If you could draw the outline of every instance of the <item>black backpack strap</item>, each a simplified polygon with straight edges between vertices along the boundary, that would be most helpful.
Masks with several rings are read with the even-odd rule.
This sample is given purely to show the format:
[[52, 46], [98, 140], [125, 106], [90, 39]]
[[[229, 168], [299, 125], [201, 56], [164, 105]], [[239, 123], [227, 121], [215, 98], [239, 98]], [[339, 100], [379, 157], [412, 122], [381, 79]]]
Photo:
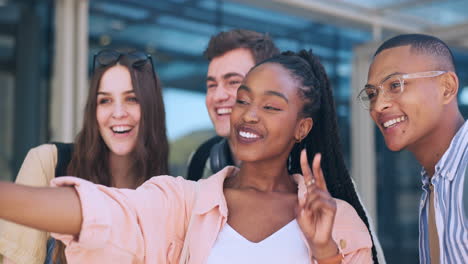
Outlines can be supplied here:
[[[57, 161], [55, 169], [55, 177], [67, 176], [67, 168], [71, 160], [72, 155], [74, 147], [74, 144], [70, 143], [52, 142], [49, 144], [54, 144], [57, 149]], [[50, 237], [47, 242], [46, 253], [46, 258], [44, 264], [48, 264], [54, 262], [52, 261], [53, 255], [53, 251], [56, 244], [56, 240], [54, 238]], [[57, 262], [59, 264], [61, 263], [58, 260]]]
[[220, 142], [216, 143], [211, 149], [210, 154], [210, 166], [213, 173], [217, 173], [225, 167], [229, 165], [234, 165], [230, 148], [228, 142], [226, 138], [223, 138]]
[[55, 170], [55, 177], [66, 176], [67, 174], [67, 168], [69, 163], [70, 163], [74, 145], [72, 143], [68, 143], [52, 142], [53, 143], [50, 143], [55, 145], [57, 149], [57, 162]]
[[205, 167], [206, 162], [210, 155], [211, 148], [217, 143], [223, 139], [223, 137], [216, 136], [211, 138], [202, 144], [195, 152], [190, 161], [188, 168], [187, 175], [187, 179], [190, 180], [196, 181], [202, 178]]

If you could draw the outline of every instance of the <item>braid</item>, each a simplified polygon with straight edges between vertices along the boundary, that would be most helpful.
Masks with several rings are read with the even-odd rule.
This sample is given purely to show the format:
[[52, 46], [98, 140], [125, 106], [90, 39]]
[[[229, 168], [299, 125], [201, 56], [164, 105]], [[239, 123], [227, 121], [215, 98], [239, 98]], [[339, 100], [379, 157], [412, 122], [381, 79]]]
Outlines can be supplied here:
[[[312, 68], [316, 69], [318, 79], [324, 86], [325, 92], [322, 96], [322, 104], [320, 116], [329, 118], [322, 118], [323, 127], [321, 131], [316, 132], [316, 137], [309, 137], [309, 140], [320, 138], [320, 135], [328, 135], [321, 138], [323, 140], [313, 140], [313, 142], [323, 142], [324, 148], [322, 153], [326, 153], [325, 157], [330, 177], [330, 181], [327, 181], [327, 186], [332, 196], [346, 201], [353, 206], [368, 229], [373, 242], [373, 236], [370, 230], [369, 222], [362, 205], [358, 197], [353, 183], [344, 162], [339, 133], [335, 103], [333, 97], [333, 93], [328, 78], [322, 65], [316, 56], [310, 56]], [[377, 256], [376, 247], [372, 246], [372, 251], [374, 263], [378, 263]]]
[[[369, 223], [363, 207], [358, 198], [355, 188], [345, 164], [342, 154], [333, 93], [327, 76], [323, 66], [317, 57], [312, 54], [312, 51], [301, 50], [297, 54], [293, 52], [284, 52], [280, 55], [264, 61], [261, 64], [269, 62], [279, 64], [290, 71], [293, 78], [299, 81], [300, 85], [300, 95], [304, 100], [304, 105], [302, 113], [305, 117], [312, 117], [314, 121], [313, 127], [305, 139], [299, 143], [294, 145], [290, 155], [290, 162], [288, 168], [290, 173], [298, 173], [302, 174], [300, 163], [300, 153], [302, 149], [306, 149], [310, 165], [315, 153], [321, 153], [323, 157], [321, 163], [326, 179], [327, 188], [333, 197], [346, 201], [355, 209], [357, 213], [368, 229], [372, 240], [373, 241], [373, 236], [370, 230]], [[372, 250], [373, 259], [374, 263], [378, 263], [376, 249], [373, 243]]]

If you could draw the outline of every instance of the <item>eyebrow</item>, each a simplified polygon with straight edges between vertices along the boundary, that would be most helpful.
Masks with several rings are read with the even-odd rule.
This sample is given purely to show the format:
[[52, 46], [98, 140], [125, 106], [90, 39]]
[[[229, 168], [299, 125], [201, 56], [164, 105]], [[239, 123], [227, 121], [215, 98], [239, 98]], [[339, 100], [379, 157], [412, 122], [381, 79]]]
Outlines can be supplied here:
[[244, 84], [241, 84], [238, 89], [239, 90], [244, 90], [248, 92], [251, 92], [251, 89]]
[[[225, 80], [230, 78], [236, 76], [243, 78], [245, 77], [245, 76], [239, 73], [235, 72], [230, 72], [225, 74], [221, 77]], [[212, 76], [208, 76], [206, 80], [207, 81], [216, 81], [216, 79]]]
[[[382, 83], [389, 79], [390, 78], [396, 75], [401, 75], [406, 73], [399, 72], [395, 72], [393, 73], [392, 73], [388, 75], [379, 82]], [[364, 87], [367, 88], [374, 88], [377, 86], [370, 84], [367, 83]]]
[[227, 74], [223, 75], [223, 79], [229, 79], [229, 78], [237, 76], [240, 77], [244, 78], [245, 76], [239, 73], [233, 72], [229, 73], [225, 73]]
[[270, 95], [277, 96], [283, 99], [288, 103], [289, 103], [289, 101], [287, 97], [282, 93], [274, 91], [266, 91], [265, 93], [266, 95]]
[[[279, 97], [283, 99], [288, 103], [289, 103], [289, 101], [287, 97], [282, 93], [275, 91], [269, 90], [264, 93], [266, 95], [273, 96], [275, 96]], [[247, 86], [243, 84], [237, 89], [242, 90], [244, 90], [248, 92], [251, 92], [251, 89]]]
[[[108, 92], [107, 92], [98, 91], [97, 95], [103, 95], [107, 96], [112, 94]], [[133, 90], [129, 90], [122, 93], [125, 94], [131, 94], [136, 92]]]

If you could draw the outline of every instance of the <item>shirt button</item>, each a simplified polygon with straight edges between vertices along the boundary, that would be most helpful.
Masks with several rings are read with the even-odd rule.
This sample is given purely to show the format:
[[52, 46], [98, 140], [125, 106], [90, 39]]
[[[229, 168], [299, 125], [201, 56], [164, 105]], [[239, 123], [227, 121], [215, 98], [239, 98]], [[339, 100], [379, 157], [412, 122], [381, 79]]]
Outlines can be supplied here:
[[340, 245], [340, 247], [341, 249], [345, 249], [347, 245], [346, 240], [341, 239], [339, 243]]

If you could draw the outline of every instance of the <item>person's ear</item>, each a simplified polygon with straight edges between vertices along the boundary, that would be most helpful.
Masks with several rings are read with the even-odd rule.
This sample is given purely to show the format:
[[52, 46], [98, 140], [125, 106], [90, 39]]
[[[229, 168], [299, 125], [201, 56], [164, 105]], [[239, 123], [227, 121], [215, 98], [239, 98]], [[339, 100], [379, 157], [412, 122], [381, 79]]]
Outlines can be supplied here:
[[312, 128], [313, 126], [313, 119], [310, 117], [306, 117], [308, 118], [301, 118], [298, 125], [296, 130], [295, 137], [296, 142], [301, 142], [308, 134]]
[[457, 75], [453, 72], [446, 72], [441, 78], [441, 84], [443, 99], [443, 104], [448, 104], [454, 100], [456, 101], [457, 99], [458, 90], [459, 86], [459, 83]]

